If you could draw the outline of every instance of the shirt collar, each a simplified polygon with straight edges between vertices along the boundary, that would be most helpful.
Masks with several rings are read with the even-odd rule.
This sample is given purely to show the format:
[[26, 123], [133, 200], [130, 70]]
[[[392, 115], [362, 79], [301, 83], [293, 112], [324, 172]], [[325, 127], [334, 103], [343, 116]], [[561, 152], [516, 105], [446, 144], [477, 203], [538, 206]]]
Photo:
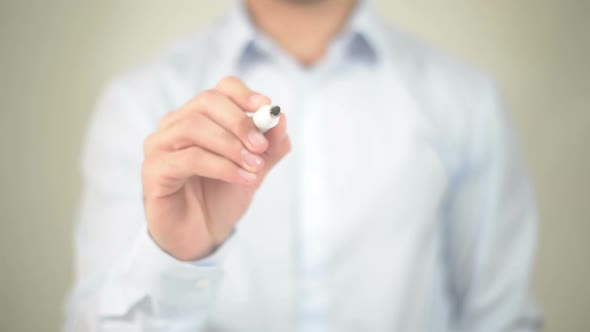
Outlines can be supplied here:
[[361, 57], [368, 60], [375, 61], [379, 61], [383, 54], [384, 41], [381, 34], [382, 28], [380, 25], [380, 17], [374, 11], [368, 0], [359, 0], [356, 7], [351, 15], [348, 22], [343, 31], [344, 38], [348, 38], [348, 45], [349, 55], [356, 57]]
[[[251, 20], [244, 1], [237, 1], [236, 5], [226, 18], [220, 35], [217, 39], [221, 51], [233, 68], [238, 68], [251, 61], [263, 58], [265, 54], [261, 49], [265, 37], [257, 29]], [[359, 0], [345, 27], [336, 39], [343, 38], [346, 55], [355, 59], [359, 58], [373, 62], [380, 61], [385, 50], [380, 17], [374, 11], [368, 0]]]

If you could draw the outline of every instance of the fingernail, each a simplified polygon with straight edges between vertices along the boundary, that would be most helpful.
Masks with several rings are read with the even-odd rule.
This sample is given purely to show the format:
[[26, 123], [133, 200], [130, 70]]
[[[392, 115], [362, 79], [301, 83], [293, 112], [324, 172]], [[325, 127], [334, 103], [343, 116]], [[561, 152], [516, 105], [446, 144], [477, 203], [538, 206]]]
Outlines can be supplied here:
[[240, 176], [244, 181], [248, 182], [252, 182], [256, 180], [257, 176], [255, 173], [253, 173], [246, 171], [242, 169], [239, 169], [238, 172]]
[[252, 95], [249, 99], [250, 102], [253, 107], [258, 107], [270, 103], [270, 99], [267, 97], [263, 95], [259, 94], [254, 94], [256, 95]]
[[262, 158], [249, 152], [248, 150], [244, 149], [242, 152], [242, 157], [245, 163], [250, 166], [256, 169], [257, 168], [261, 165], [263, 161]]
[[253, 130], [255, 131], [251, 131], [248, 135], [248, 139], [251, 144], [255, 147], [258, 147], [263, 145], [266, 143], [266, 139], [260, 132]]

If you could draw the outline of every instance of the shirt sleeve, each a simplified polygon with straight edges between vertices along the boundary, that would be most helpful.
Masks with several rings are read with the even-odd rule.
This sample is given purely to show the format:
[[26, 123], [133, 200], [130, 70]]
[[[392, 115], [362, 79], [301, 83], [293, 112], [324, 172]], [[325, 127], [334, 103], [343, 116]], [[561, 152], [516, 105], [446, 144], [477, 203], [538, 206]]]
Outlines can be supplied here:
[[226, 243], [212, 255], [200, 261], [187, 263], [178, 261], [161, 250], [149, 235], [147, 229], [143, 229], [139, 233], [130, 250], [124, 259], [119, 260], [109, 272], [99, 297], [98, 313], [102, 326], [118, 331], [127, 326], [138, 326], [149, 329], [164, 323], [175, 331], [194, 331], [203, 325], [209, 307], [214, 298], [221, 274], [219, 262], [228, 244]]
[[535, 253], [537, 218], [532, 187], [519, 152], [514, 134], [494, 85], [488, 82], [482, 98], [476, 98], [478, 105], [475, 109], [477, 118], [469, 136], [464, 165], [458, 173], [452, 197], [447, 209], [448, 251], [448, 261], [452, 294], [455, 301], [454, 314], [457, 331], [538, 331], [541, 325], [540, 315], [531, 295], [531, 272]]
[[83, 189], [75, 231], [75, 285], [69, 296], [65, 312], [65, 331], [198, 331], [203, 327], [216, 292], [222, 274], [221, 261], [232, 240], [226, 243], [210, 256], [201, 261], [193, 262], [182, 262], [175, 259], [159, 248], [148, 233], [143, 210], [141, 180], [141, 165], [143, 158], [143, 139], [154, 130], [160, 116], [153, 111], [158, 102], [155, 94], [149, 94], [150, 88], [128, 80], [121, 80], [113, 83], [105, 92], [91, 120], [82, 160]]

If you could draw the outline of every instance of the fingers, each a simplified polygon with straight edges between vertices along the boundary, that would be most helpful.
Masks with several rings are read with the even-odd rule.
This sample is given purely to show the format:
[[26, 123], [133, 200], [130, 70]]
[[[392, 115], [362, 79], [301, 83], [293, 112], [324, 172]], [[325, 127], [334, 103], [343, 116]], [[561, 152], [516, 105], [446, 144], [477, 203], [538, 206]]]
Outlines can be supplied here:
[[263, 153], [268, 147], [268, 140], [258, 130], [255, 126], [251, 118], [244, 112], [237, 105], [224, 95], [215, 90], [208, 90], [201, 94], [201, 98], [195, 99], [193, 107], [199, 112], [205, 115], [229, 131], [241, 140], [244, 145], [253, 153]]
[[287, 125], [287, 120], [285, 114], [283, 113], [278, 124], [265, 135], [269, 141], [269, 147], [265, 153], [262, 156], [265, 162], [265, 165], [261, 172], [258, 172], [263, 179], [269, 171], [287, 154], [291, 151], [291, 143], [286, 131]]
[[257, 186], [274, 165], [290, 151], [291, 146], [286, 131], [286, 116], [282, 114], [278, 125], [264, 135], [260, 134], [252, 120], [244, 111], [256, 111], [259, 107], [270, 103], [270, 99], [254, 92], [237, 78], [229, 77], [219, 82], [215, 89], [204, 91], [176, 111], [170, 113], [162, 119], [159, 131], [147, 138], [144, 143], [144, 176], [156, 194], [161, 195], [172, 193], [180, 189], [188, 178], [195, 176], [220, 180], [230, 183]]
[[206, 90], [188, 103], [179, 110], [168, 115], [162, 120], [160, 128], [166, 128], [174, 125], [175, 123], [183, 121], [184, 118], [192, 116], [197, 113], [206, 116], [239, 138], [242, 142], [251, 152], [259, 154], [264, 152], [268, 147], [268, 142], [264, 135], [259, 133], [250, 117], [231, 100], [220, 92], [213, 90]]
[[[217, 84], [214, 90], [224, 95], [238, 106], [242, 111], [249, 112], [254, 112], [264, 105], [271, 104], [271, 99], [252, 90], [247, 86], [238, 78], [230, 76], [223, 79]], [[194, 112], [193, 106], [195, 100], [200, 98], [202, 95], [198, 95], [178, 110], [176, 111], [170, 112], [164, 117], [160, 123], [160, 128], [168, 126], [177, 121], [188, 113]]]
[[146, 140], [145, 149], [148, 150], [177, 151], [193, 146], [197, 146], [230, 160], [249, 171], [255, 172], [261, 169], [264, 165], [264, 161], [262, 157], [249, 151], [237, 137], [221, 126], [207, 117], [199, 113], [195, 113], [170, 126], [165, 128]]
[[163, 197], [179, 190], [184, 184], [187, 178], [197, 176], [219, 180], [230, 183], [246, 185], [257, 185], [259, 176], [257, 174], [244, 170], [228, 159], [215, 154], [200, 147], [192, 147], [158, 156], [145, 161], [142, 172], [143, 172], [144, 183], [150, 186], [144, 190], [153, 197]]
[[251, 154], [235, 136], [208, 118], [197, 114], [190, 118], [185, 119], [148, 137], [145, 142], [144, 181], [146, 185], [145, 193], [153, 197], [162, 197], [175, 192], [181, 188], [188, 178], [195, 176], [216, 179], [230, 183], [256, 187], [268, 173], [291, 149], [290, 141], [286, 131], [286, 117], [282, 115], [279, 124], [268, 133], [270, 144], [269, 149], [261, 155]]
[[252, 90], [237, 77], [230, 76], [224, 78], [217, 84], [216, 89], [229, 98], [244, 110], [248, 112], [254, 112], [260, 108], [261, 106], [271, 104], [271, 99]]
[[[287, 134], [287, 118], [285, 113], [281, 113], [279, 121], [277, 125], [273, 128], [268, 131], [265, 135], [270, 144], [275, 145], [273, 144], [283, 140]], [[274, 150], [276, 147], [271, 146], [268, 150]], [[267, 153], [272, 154], [274, 151], [267, 151]]]

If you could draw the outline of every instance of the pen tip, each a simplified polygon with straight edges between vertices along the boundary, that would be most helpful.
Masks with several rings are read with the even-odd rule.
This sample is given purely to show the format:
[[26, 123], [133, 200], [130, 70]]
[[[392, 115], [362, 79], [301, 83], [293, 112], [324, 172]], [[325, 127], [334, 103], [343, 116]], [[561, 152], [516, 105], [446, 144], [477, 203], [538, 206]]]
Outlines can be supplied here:
[[273, 105], [270, 109], [270, 114], [274, 117], [278, 116], [279, 115], [281, 110], [279, 106], [275, 105]]

